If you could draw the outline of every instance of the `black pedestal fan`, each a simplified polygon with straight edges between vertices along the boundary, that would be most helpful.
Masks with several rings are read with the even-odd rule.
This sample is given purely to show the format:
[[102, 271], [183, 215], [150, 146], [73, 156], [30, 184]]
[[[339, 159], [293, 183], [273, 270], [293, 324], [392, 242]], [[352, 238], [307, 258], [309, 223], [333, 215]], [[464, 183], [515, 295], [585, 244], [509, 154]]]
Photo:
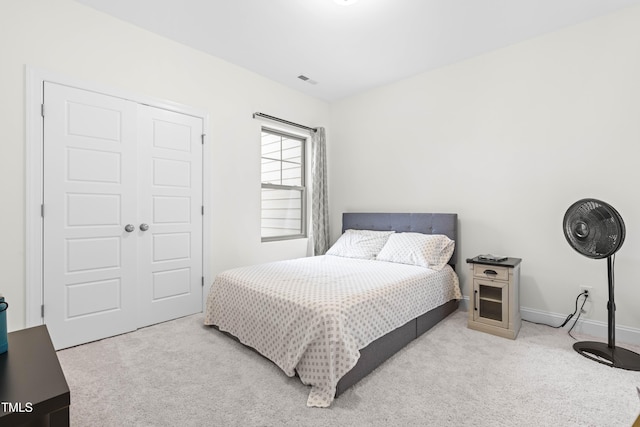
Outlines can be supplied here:
[[571, 205], [565, 214], [563, 222], [564, 233], [568, 242], [575, 250], [583, 255], [593, 259], [607, 258], [609, 294], [608, 309], [608, 344], [590, 341], [576, 342], [573, 348], [585, 357], [610, 366], [627, 370], [640, 371], [640, 354], [615, 346], [615, 316], [614, 287], [614, 255], [620, 248], [625, 238], [625, 226], [621, 216], [610, 204], [594, 199], [582, 199]]

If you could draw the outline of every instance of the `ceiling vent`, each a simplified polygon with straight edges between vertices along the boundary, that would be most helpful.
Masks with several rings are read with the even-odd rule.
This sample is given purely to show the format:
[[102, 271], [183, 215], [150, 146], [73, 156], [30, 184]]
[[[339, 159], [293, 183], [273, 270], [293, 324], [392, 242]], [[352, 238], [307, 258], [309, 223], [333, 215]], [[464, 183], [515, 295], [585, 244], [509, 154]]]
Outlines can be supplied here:
[[299, 75], [297, 78], [310, 84], [315, 85], [317, 84], [317, 82], [304, 75]]

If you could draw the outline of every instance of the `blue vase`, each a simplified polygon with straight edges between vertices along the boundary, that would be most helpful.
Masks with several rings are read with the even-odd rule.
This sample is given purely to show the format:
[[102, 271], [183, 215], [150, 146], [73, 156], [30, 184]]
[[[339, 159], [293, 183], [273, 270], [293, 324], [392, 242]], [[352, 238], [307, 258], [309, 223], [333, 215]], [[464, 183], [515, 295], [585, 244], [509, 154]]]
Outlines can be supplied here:
[[8, 307], [8, 303], [5, 302], [4, 297], [0, 294], [0, 354], [5, 353], [8, 349], [7, 326], [6, 315], [6, 311]]

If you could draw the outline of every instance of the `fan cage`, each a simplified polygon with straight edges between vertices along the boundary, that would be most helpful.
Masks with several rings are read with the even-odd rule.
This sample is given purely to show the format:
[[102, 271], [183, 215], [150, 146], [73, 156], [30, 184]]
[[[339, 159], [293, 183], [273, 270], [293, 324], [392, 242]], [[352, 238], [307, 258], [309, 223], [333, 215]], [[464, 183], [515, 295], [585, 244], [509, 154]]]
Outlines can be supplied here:
[[597, 199], [582, 199], [571, 205], [565, 214], [563, 223], [565, 236], [569, 244], [579, 253], [590, 258], [599, 259], [611, 256], [621, 247], [625, 237], [625, 227], [621, 215], [610, 205]]

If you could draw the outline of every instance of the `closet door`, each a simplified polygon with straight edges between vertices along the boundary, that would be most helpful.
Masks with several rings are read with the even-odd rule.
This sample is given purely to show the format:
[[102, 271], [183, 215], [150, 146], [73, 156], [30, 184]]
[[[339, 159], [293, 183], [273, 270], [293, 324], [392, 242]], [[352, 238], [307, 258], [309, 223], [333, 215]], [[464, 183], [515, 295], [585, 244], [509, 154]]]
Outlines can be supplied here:
[[137, 104], [119, 98], [46, 82], [44, 88], [45, 115], [44, 122], [44, 205], [43, 266], [44, 318], [56, 349], [63, 348], [134, 330], [137, 326], [136, 314], [138, 298], [136, 278], [138, 251], [137, 233], [125, 230], [127, 224], [135, 225], [137, 218], [137, 157], [136, 150], [137, 128]]
[[139, 222], [136, 231], [140, 238], [139, 253], [140, 313], [140, 327], [202, 311], [202, 160], [202, 144], [203, 122], [200, 118], [139, 104], [138, 111], [139, 172]]
[[202, 144], [203, 122], [200, 118], [142, 105], [122, 98], [47, 82], [44, 86], [44, 145], [43, 286], [44, 318], [56, 350], [132, 331], [137, 328], [202, 311]]

